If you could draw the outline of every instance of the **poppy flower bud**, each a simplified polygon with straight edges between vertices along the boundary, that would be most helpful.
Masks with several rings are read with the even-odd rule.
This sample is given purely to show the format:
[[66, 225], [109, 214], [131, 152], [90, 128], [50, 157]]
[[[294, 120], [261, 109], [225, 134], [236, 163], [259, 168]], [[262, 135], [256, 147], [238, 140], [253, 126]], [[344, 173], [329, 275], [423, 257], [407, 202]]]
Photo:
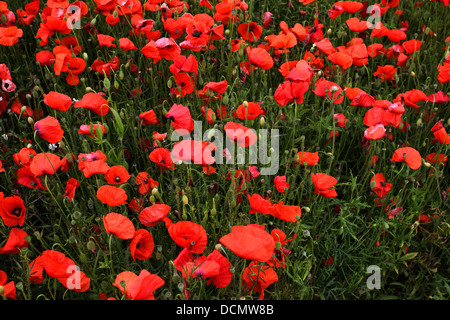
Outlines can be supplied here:
[[416, 123], [417, 126], [421, 127], [423, 124], [422, 119], [418, 119]]
[[154, 204], [156, 203], [156, 200], [154, 195], [151, 195], [150, 198], [149, 197], [151, 203]]
[[211, 209], [210, 214], [211, 212], [211, 215], [215, 216], [217, 212], [215, 208]]
[[4, 287], [1, 285], [0, 286], [0, 296], [4, 295], [5, 291]]
[[426, 162], [425, 161], [424, 166], [428, 168], [432, 166], [431, 165], [429, 162]]
[[95, 19], [97, 18], [93, 18], [91, 21], [91, 25], [96, 25], [97, 20]]
[[319, 77], [321, 77], [323, 73], [322, 70], [319, 70], [317, 74], [318, 74]]
[[305, 207], [301, 209], [307, 213], [311, 212], [310, 211], [310, 208], [309, 207]]
[[117, 80], [115, 80], [114, 83], [114, 87], [117, 91], [119, 88], [119, 84]]
[[33, 125], [34, 123], [34, 122], [33, 118], [29, 117], [28, 116], [27, 120], [30, 125]]
[[417, 76], [416, 75], [414, 71], [411, 71], [410, 75], [413, 77]]
[[327, 31], [327, 35], [330, 36], [332, 32], [332, 30], [330, 27]]
[[170, 78], [167, 82], [167, 86], [169, 89], [172, 88], [172, 81]]
[[249, 102], [245, 101], [244, 100], [243, 105], [246, 109], [248, 107], [248, 103]]
[[260, 125], [260, 126], [264, 126], [265, 124], [265, 117], [261, 117], [259, 121]]
[[114, 10], [113, 15], [113, 16], [115, 19], [118, 15], [118, 11], [116, 10], [118, 9]]
[[228, 29], [224, 31], [225, 36], [226, 35], [229, 35], [230, 34], [230, 30]]
[[374, 179], [372, 182], [371, 180], [370, 187], [372, 189], [374, 189], [376, 186], [376, 182]]
[[95, 250], [96, 246], [94, 241], [93, 240], [89, 240], [86, 245], [87, 249], [91, 251]]
[[184, 205], [187, 205], [189, 201], [187, 196], [185, 195], [182, 196], [182, 201]]
[[281, 247], [281, 242], [279, 241], [277, 241], [275, 245], [275, 249], [279, 250]]
[[180, 281], [180, 276], [178, 274], [174, 274], [172, 278], [173, 282], [175, 283], [179, 283]]

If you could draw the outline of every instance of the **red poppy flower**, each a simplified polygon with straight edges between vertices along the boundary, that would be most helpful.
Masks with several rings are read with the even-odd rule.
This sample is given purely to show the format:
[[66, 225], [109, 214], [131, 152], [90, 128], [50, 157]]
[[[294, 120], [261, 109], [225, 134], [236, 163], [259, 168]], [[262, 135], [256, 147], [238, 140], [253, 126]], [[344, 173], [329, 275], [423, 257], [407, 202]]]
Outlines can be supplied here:
[[157, 181], [153, 180], [147, 172], [139, 172], [137, 176], [136, 177], [135, 183], [139, 186], [139, 193], [141, 194], [145, 194], [149, 193], [152, 189], [158, 186], [159, 184]]
[[329, 39], [327, 38], [325, 38], [315, 43], [316, 47], [327, 56], [332, 54], [336, 52], [336, 50]]
[[17, 182], [22, 185], [26, 186], [30, 188], [38, 189], [43, 190], [47, 190], [47, 188], [42, 185], [41, 179], [33, 174], [30, 169], [29, 166], [30, 165], [19, 168], [14, 172], [17, 176]]
[[315, 187], [315, 189], [314, 193], [320, 195], [324, 196], [326, 198], [332, 198], [337, 197], [337, 195], [336, 190], [332, 187], [337, 183], [337, 179], [333, 177], [323, 173], [311, 173], [311, 178], [313, 183]]
[[405, 50], [406, 54], [411, 54], [420, 49], [421, 46], [423, 42], [419, 40], [413, 39], [412, 39], [402, 43], [402, 46]]
[[141, 112], [143, 113], [139, 114], [139, 118], [141, 121], [142, 125], [151, 125], [159, 123], [154, 110], [148, 110], [150, 111]]
[[364, 133], [364, 137], [369, 140], [378, 140], [384, 137], [386, 133], [386, 130], [383, 124], [381, 123], [379, 123], [366, 129]]
[[294, 240], [297, 238], [297, 234], [293, 234], [293, 236], [288, 239], [286, 235], [282, 230], [278, 229], [273, 229], [270, 234], [271, 234], [274, 240], [277, 244], [272, 258], [269, 262], [268, 260], [268, 265], [272, 267], [280, 267], [285, 268], [285, 257], [290, 254], [290, 251], [285, 248], [284, 245], [289, 242]]
[[[44, 250], [41, 256], [42, 265], [48, 276], [52, 278], [57, 278], [62, 285], [68, 289], [73, 290], [77, 292], [84, 292], [90, 289], [90, 279], [81, 271], [79, 269], [74, 261], [66, 256], [65, 254], [58, 251], [52, 250]], [[74, 272], [78, 272], [79, 277], [80, 281], [79, 286], [69, 283]]]
[[149, 207], [144, 208], [139, 214], [139, 220], [144, 226], [149, 227], [153, 227], [159, 223], [165, 221], [165, 219], [167, 215], [170, 211], [171, 207], [165, 204], [156, 204]]
[[16, 27], [18, 26], [10, 26], [6, 27], [1, 27], [0, 30], [0, 45], [5, 46], [12, 46], [16, 44], [23, 35], [23, 30], [18, 28]]
[[449, 144], [450, 142], [450, 135], [447, 133], [445, 128], [443, 127], [439, 129], [434, 131], [433, 130], [433, 135], [439, 143], [444, 144]]
[[246, 107], [244, 104], [239, 105], [236, 111], [236, 116], [240, 119], [245, 119], [252, 120], [264, 113], [263, 112], [259, 104], [254, 102], [248, 102]]
[[378, 66], [377, 71], [372, 75], [377, 76], [384, 81], [388, 81], [393, 80], [393, 78], [396, 73], [397, 69], [392, 65], [387, 65], [383, 66]]
[[313, 90], [314, 93], [319, 96], [328, 98], [329, 99], [334, 99], [334, 103], [337, 104], [341, 104], [345, 96], [340, 94], [343, 92], [343, 89], [335, 83], [327, 80], [324, 78], [320, 78], [315, 84], [315, 90]]
[[259, 265], [253, 260], [244, 270], [242, 276], [242, 281], [249, 294], [253, 291], [260, 293], [258, 300], [264, 299], [264, 290], [272, 284], [278, 280], [278, 276], [271, 266], [263, 266]]
[[374, 187], [373, 185], [372, 189], [379, 197], [383, 197], [385, 195], [389, 192], [393, 185], [392, 183], [387, 183], [383, 174], [384, 173], [376, 173], [371, 179], [371, 186], [373, 182], [375, 182]]
[[269, 69], [273, 67], [274, 62], [270, 54], [264, 49], [259, 47], [255, 48], [248, 47], [246, 50], [247, 56], [251, 64], [252, 64], [257, 67], [265, 70]]
[[373, 44], [372, 44], [367, 47], [368, 55], [369, 56], [372, 58], [373, 58], [379, 55], [385, 54], [387, 51], [381, 43], [375, 43]]
[[274, 180], [274, 183], [276, 188], [278, 192], [283, 193], [285, 192], [285, 189], [289, 189], [289, 185], [286, 181], [286, 176], [276, 176]]
[[416, 103], [422, 101], [427, 101], [428, 99], [427, 95], [422, 91], [418, 89], [413, 89], [403, 93], [399, 93], [393, 101], [395, 104], [395, 102], [399, 102], [407, 106], [409, 106], [413, 108], [418, 109], [419, 107]]
[[21, 197], [14, 195], [13, 196], [0, 198], [0, 216], [4, 224], [9, 227], [15, 226], [17, 225], [21, 226], [25, 223], [26, 208]]
[[126, 204], [127, 196], [126, 192], [122, 189], [114, 186], [106, 185], [102, 185], [97, 191], [96, 195], [99, 200], [103, 203], [108, 205], [109, 206], [118, 206], [124, 204]]
[[183, 55], [180, 54], [174, 58], [173, 62], [174, 63], [169, 66], [169, 70], [175, 75], [179, 73], [180, 72], [192, 72], [196, 73], [198, 70], [198, 62], [194, 55], [191, 54], [187, 57]]
[[344, 70], [352, 66], [353, 62], [353, 58], [349, 55], [343, 52], [335, 52], [335, 53], [328, 55], [327, 58], [332, 62], [337, 65], [341, 66]]
[[[120, 289], [126, 297], [132, 300], [155, 300], [153, 292], [163, 285], [165, 283], [163, 279], [156, 275], [151, 273], [144, 269], [140, 272], [139, 276], [129, 271], [123, 272], [117, 276], [113, 285]], [[121, 284], [123, 281], [126, 283], [124, 288]]]
[[267, 41], [269, 41], [271, 47], [273, 47], [280, 50], [281, 51], [278, 52], [282, 52], [281, 50], [286, 50], [293, 47], [297, 45], [297, 39], [294, 33], [289, 31], [288, 33], [280, 33], [276, 35], [274, 34], [267, 36]]
[[251, 209], [249, 212], [251, 214], [259, 213], [264, 214], [270, 214], [273, 205], [272, 204], [269, 200], [264, 199], [263, 197], [258, 194], [254, 194], [250, 196], [248, 193], [248, 198]]
[[314, 165], [318, 163], [320, 158], [318, 152], [310, 152], [304, 151], [300, 151], [298, 152], [299, 160], [298, 158], [298, 163], [305, 165], [310, 166]]
[[278, 86], [274, 94], [274, 98], [281, 107], [285, 106], [287, 104], [295, 101], [298, 105], [299, 104], [303, 103], [304, 95], [309, 88], [309, 83], [306, 81], [293, 81], [285, 80]]
[[182, 272], [183, 278], [198, 278], [202, 279], [209, 278], [219, 275], [220, 271], [220, 265], [215, 261], [211, 260], [207, 260], [207, 257], [203, 255], [201, 256], [195, 256], [189, 252], [189, 249], [185, 248], [180, 253], [177, 258], [173, 260], [176, 269]]
[[100, 48], [105, 46], [108, 47], [115, 47], [117, 46], [113, 43], [112, 43], [115, 39], [114, 37], [107, 35], [102, 34], [98, 34], [96, 35], [99, 43]]
[[216, 147], [214, 144], [195, 140], [183, 140], [174, 144], [172, 151], [172, 159], [176, 164], [179, 160], [188, 163], [192, 163], [204, 165], [210, 165], [214, 163], [216, 159], [212, 156], [212, 152]]
[[84, 95], [81, 100], [77, 101], [74, 105], [74, 108], [85, 108], [93, 112], [98, 115], [104, 116], [108, 113], [109, 109], [109, 104], [107, 100], [100, 94], [92, 92], [89, 92]]
[[228, 259], [224, 256], [217, 250], [213, 250], [206, 258], [207, 261], [213, 261], [219, 264], [219, 274], [212, 277], [208, 279], [207, 284], [213, 283], [216, 287], [220, 288], [224, 288], [228, 286], [231, 282], [232, 278], [232, 274], [230, 270], [231, 264]]
[[61, 161], [60, 157], [54, 154], [50, 153], [39, 153], [34, 156], [30, 164], [30, 170], [35, 176], [46, 175], [51, 175], [55, 174], [58, 169], [59, 169], [61, 165]]
[[45, 140], [50, 143], [55, 144], [61, 141], [64, 134], [64, 132], [61, 128], [59, 121], [55, 118], [51, 116], [48, 116], [34, 123], [34, 129], [38, 135]]
[[118, 213], [112, 212], [102, 217], [105, 229], [108, 234], [112, 234], [121, 239], [130, 239], [134, 237], [135, 232], [135, 228], [133, 222], [127, 217]]
[[154, 241], [153, 237], [150, 232], [145, 229], [140, 229], [135, 231], [133, 238], [130, 244], [130, 249], [131, 255], [134, 261], [139, 260], [146, 260], [150, 258], [153, 252], [154, 248]]
[[152, 162], [156, 163], [158, 167], [160, 170], [167, 169], [175, 169], [175, 165], [172, 160], [171, 153], [171, 151], [165, 148], [156, 148], [150, 153], [149, 157]]
[[264, 262], [270, 259], [275, 248], [275, 243], [271, 235], [265, 231], [263, 226], [252, 224], [248, 225], [232, 226], [230, 233], [220, 238], [219, 242], [225, 246], [241, 258]]
[[228, 87], [228, 82], [225, 80], [217, 82], [208, 82], [204, 87], [204, 91], [213, 90], [215, 93], [222, 94], [225, 92]]
[[179, 96], [183, 97], [193, 92], [194, 90], [195, 83], [193, 79], [189, 74], [185, 73], [179, 73], [174, 76], [174, 77], [177, 87], [171, 89], [171, 92], [176, 95], [181, 95]]
[[400, 162], [404, 161], [411, 169], [416, 170], [420, 167], [422, 163], [422, 159], [420, 153], [415, 149], [411, 147], [403, 147], [396, 149], [391, 159], [390, 160], [391, 163], [396, 162]]
[[350, 30], [354, 32], [358, 32], [359, 33], [364, 31], [372, 27], [372, 24], [370, 22], [366, 21], [360, 21], [360, 19], [356, 17], [354, 17], [346, 20], [346, 23]]
[[82, 153], [78, 154], [78, 169], [83, 172], [86, 178], [88, 178], [94, 174], [105, 174], [109, 170], [109, 166], [106, 162], [107, 157], [104, 153], [99, 150], [98, 151], [92, 152], [88, 154]]
[[170, 236], [174, 241], [178, 245], [185, 248], [189, 249], [191, 253], [197, 254], [201, 254], [206, 248], [207, 242], [207, 235], [205, 230], [202, 225], [189, 221], [179, 221], [179, 222], [172, 224], [168, 227], [168, 231]]
[[160, 57], [170, 61], [173, 61], [175, 57], [181, 53], [181, 49], [177, 43], [171, 38], [162, 37], [155, 41], [155, 44], [158, 51]]
[[160, 61], [162, 57], [159, 55], [159, 51], [154, 40], [150, 40], [141, 50], [141, 51], [146, 58], [153, 59], [153, 63], [156, 63]]
[[13, 227], [10, 230], [8, 238], [5, 244], [0, 249], [0, 254], [15, 254], [20, 253], [20, 250], [26, 247], [28, 247], [29, 243], [24, 239], [29, 235], [23, 230], [18, 228]]
[[40, 284], [44, 281], [43, 272], [44, 271], [42, 263], [42, 256], [40, 255], [37, 257], [29, 263], [29, 280], [31, 283]]
[[126, 168], [120, 165], [116, 165], [111, 167], [110, 167], [108, 171], [105, 173], [105, 177], [108, 183], [111, 184], [121, 184], [125, 183], [129, 180], [131, 176]]
[[200, 50], [207, 45], [209, 39], [208, 32], [209, 28], [206, 25], [204, 21], [193, 21], [186, 26], [186, 30], [187, 36], [186, 34], [185, 41], [179, 46], [188, 46], [191, 50], [196, 51]]
[[437, 68], [438, 72], [438, 75], [437, 80], [441, 83], [445, 83], [450, 81], [450, 62], [445, 62], [441, 65], [440, 63]]
[[232, 122], [227, 122], [224, 127], [227, 137], [237, 142], [240, 147], [248, 147], [254, 144], [257, 140], [257, 136], [254, 130], [246, 127], [238, 123]]
[[124, 51], [130, 51], [137, 50], [137, 48], [132, 41], [128, 38], [120, 38], [119, 40], [119, 44], [120, 48]]
[[238, 26], [238, 32], [244, 40], [250, 41], [253, 42], [258, 40], [261, 36], [263, 28], [255, 22], [250, 22], [248, 23], [243, 23]]
[[79, 134], [83, 134], [88, 136], [93, 139], [98, 138], [104, 134], [106, 133], [106, 129], [104, 125], [98, 124], [95, 124], [91, 125], [80, 125], [80, 127], [78, 131]]
[[72, 104], [72, 99], [68, 96], [64, 94], [52, 91], [47, 94], [44, 94], [44, 103], [50, 107], [57, 110], [63, 111], [67, 111], [70, 107]]
[[112, 71], [114, 71], [118, 69], [120, 65], [120, 61], [118, 57], [114, 57], [113, 60], [106, 62], [99, 60], [96, 59], [92, 65], [91, 64], [90, 68], [95, 71], [99, 74], [103, 76], [105, 74], [108, 78]]
[[426, 161], [431, 164], [441, 163], [445, 165], [447, 161], [448, 157], [444, 154], [434, 152], [429, 154], [425, 157], [425, 159]]
[[271, 215], [278, 219], [289, 222], [295, 222], [299, 219], [300, 219], [302, 212], [301, 213], [301, 208], [299, 206], [291, 205], [287, 205], [283, 204], [283, 201], [279, 201], [277, 204], [273, 204], [270, 211], [270, 215]]
[[120, 21], [120, 17], [118, 15], [114, 17], [114, 15], [112, 14], [108, 14], [105, 19], [105, 20], [110, 26], [114, 26], [115, 25]]
[[63, 196], [63, 198], [67, 198], [66, 197], [70, 200], [68, 201], [73, 201], [73, 199], [75, 195], [76, 190], [79, 186], [80, 184], [78, 180], [74, 178], [70, 178], [66, 183], [65, 193]]
[[172, 125], [174, 129], [178, 132], [183, 135], [192, 132], [194, 129], [194, 124], [189, 108], [184, 106], [181, 104], [174, 104], [171, 108], [166, 114], [165, 116], [171, 120], [172, 120]]

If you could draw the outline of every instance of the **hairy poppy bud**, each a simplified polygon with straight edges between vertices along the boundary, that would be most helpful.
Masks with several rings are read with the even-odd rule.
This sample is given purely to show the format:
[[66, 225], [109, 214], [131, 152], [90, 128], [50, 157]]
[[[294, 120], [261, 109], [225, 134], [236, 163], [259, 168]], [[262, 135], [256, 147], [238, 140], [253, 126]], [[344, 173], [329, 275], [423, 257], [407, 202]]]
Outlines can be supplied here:
[[29, 117], [28, 116], [27, 120], [30, 125], [33, 125], [34, 123], [34, 122], [33, 118]]
[[188, 198], [185, 194], [184, 196], [183, 194], [182, 199], [183, 204], [187, 205], [189, 201], [188, 202]]
[[4, 295], [5, 291], [4, 287], [1, 285], [0, 286], [0, 296]]
[[94, 241], [93, 240], [89, 240], [86, 245], [87, 249], [91, 251], [95, 250], [96, 246]]

